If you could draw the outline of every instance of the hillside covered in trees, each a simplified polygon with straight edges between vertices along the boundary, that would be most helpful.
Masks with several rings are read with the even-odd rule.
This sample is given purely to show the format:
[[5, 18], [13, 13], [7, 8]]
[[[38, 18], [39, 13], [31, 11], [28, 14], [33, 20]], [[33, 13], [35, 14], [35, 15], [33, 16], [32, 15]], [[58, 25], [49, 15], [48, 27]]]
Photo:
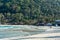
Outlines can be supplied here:
[[54, 20], [60, 19], [60, 0], [0, 0], [0, 24], [16, 24], [20, 25], [21, 24], [32, 25], [36, 25], [40, 23], [48, 23], [49, 22], [54, 23]]

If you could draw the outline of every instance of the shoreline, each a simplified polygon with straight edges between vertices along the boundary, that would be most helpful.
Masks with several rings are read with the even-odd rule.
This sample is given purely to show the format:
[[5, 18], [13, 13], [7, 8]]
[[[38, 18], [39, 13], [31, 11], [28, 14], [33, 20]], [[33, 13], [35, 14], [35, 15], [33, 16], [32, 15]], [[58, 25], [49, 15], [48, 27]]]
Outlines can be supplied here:
[[[49, 39], [53, 40], [57, 39], [55, 40], [59, 39], [60, 39], [60, 38], [47, 38], [45, 37], [56, 36], [60, 36], [60, 32], [58, 33], [44, 33], [46, 32], [38, 34], [27, 36], [20, 37], [22, 36], [20, 36], [7, 38], [0, 39], [1, 40], [9, 40], [20, 39], [33, 40], [51, 40]], [[39, 27], [41, 28], [42, 29], [48, 29], [48, 32], [50, 27], [48, 26], [40, 26], [38, 27], [38, 26], [33, 26], [29, 25], [31, 26], [27, 25], [20, 25], [17, 26], [17, 25], [13, 25], [14, 26], [20, 27], [19, 26], [25, 27], [23, 26], [26, 26], [28, 28], [32, 28], [33, 29], [38, 28], [39, 30]], [[2, 25], [3, 26], [12, 26], [12, 25]], [[52, 26], [53, 28], [51, 29], [55, 28], [54, 26]], [[57, 27], [58, 28], [60, 28], [60, 27]], [[25, 31], [27, 30], [22, 30]]]
[[[44, 34], [39, 34], [28, 36], [20, 37], [22, 36], [14, 37], [6, 38], [0, 39], [1, 40], [8, 40], [19, 39], [30, 39], [28, 38], [33, 39], [38, 39], [36, 38], [40, 39], [44, 38], [45, 40], [44, 36], [45, 37], [56, 36], [60, 36], [60, 33], [50, 33], [46, 34], [42, 33]], [[51, 38], [46, 38], [46, 39], [50, 39]], [[58, 39], [59, 39], [59, 38], [58, 37]]]

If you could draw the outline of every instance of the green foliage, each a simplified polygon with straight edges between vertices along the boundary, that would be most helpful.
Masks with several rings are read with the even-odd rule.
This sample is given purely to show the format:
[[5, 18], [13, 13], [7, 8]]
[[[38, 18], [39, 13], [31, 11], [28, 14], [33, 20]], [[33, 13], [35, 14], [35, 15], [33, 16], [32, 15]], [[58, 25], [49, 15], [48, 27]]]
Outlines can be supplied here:
[[[60, 19], [60, 0], [0, 0], [0, 22], [2, 22], [1, 19], [2, 17], [3, 23], [9, 23], [12, 24], [10, 23], [17, 24], [36, 24], [40, 22], [40, 21], [43, 22], [53, 22], [55, 20]], [[4, 20], [3, 21], [3, 19], [4, 19]]]

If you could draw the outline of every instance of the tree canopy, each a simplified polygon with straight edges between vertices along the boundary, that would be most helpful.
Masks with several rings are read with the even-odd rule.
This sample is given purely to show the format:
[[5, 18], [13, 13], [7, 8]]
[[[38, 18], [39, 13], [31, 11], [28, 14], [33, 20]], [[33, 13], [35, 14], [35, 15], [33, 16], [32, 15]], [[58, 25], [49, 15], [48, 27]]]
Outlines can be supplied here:
[[[7, 25], [7, 23], [10, 24], [28, 24], [26, 25], [30, 24], [28, 25], [38, 24], [40, 22], [44, 22], [45, 23], [49, 22], [53, 23], [54, 20], [60, 19], [60, 0], [0, 0], [0, 20], [1, 18], [0, 23], [1, 21], [3, 25], [4, 24], [6, 23]], [[2, 20], [3, 20], [4, 21], [2, 21]]]

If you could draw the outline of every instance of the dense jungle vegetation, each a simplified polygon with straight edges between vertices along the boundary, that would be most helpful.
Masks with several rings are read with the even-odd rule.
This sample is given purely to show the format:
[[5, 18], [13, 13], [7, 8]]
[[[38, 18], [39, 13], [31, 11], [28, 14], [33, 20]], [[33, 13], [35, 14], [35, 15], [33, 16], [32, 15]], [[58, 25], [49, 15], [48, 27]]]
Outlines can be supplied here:
[[0, 24], [17, 24], [15, 25], [19, 24], [18, 25], [22, 24], [31, 25], [38, 25], [40, 23], [50, 23], [48, 22], [53, 23], [55, 22], [53, 21], [58, 19], [59, 21], [60, 17], [60, 0], [0, 0]]

